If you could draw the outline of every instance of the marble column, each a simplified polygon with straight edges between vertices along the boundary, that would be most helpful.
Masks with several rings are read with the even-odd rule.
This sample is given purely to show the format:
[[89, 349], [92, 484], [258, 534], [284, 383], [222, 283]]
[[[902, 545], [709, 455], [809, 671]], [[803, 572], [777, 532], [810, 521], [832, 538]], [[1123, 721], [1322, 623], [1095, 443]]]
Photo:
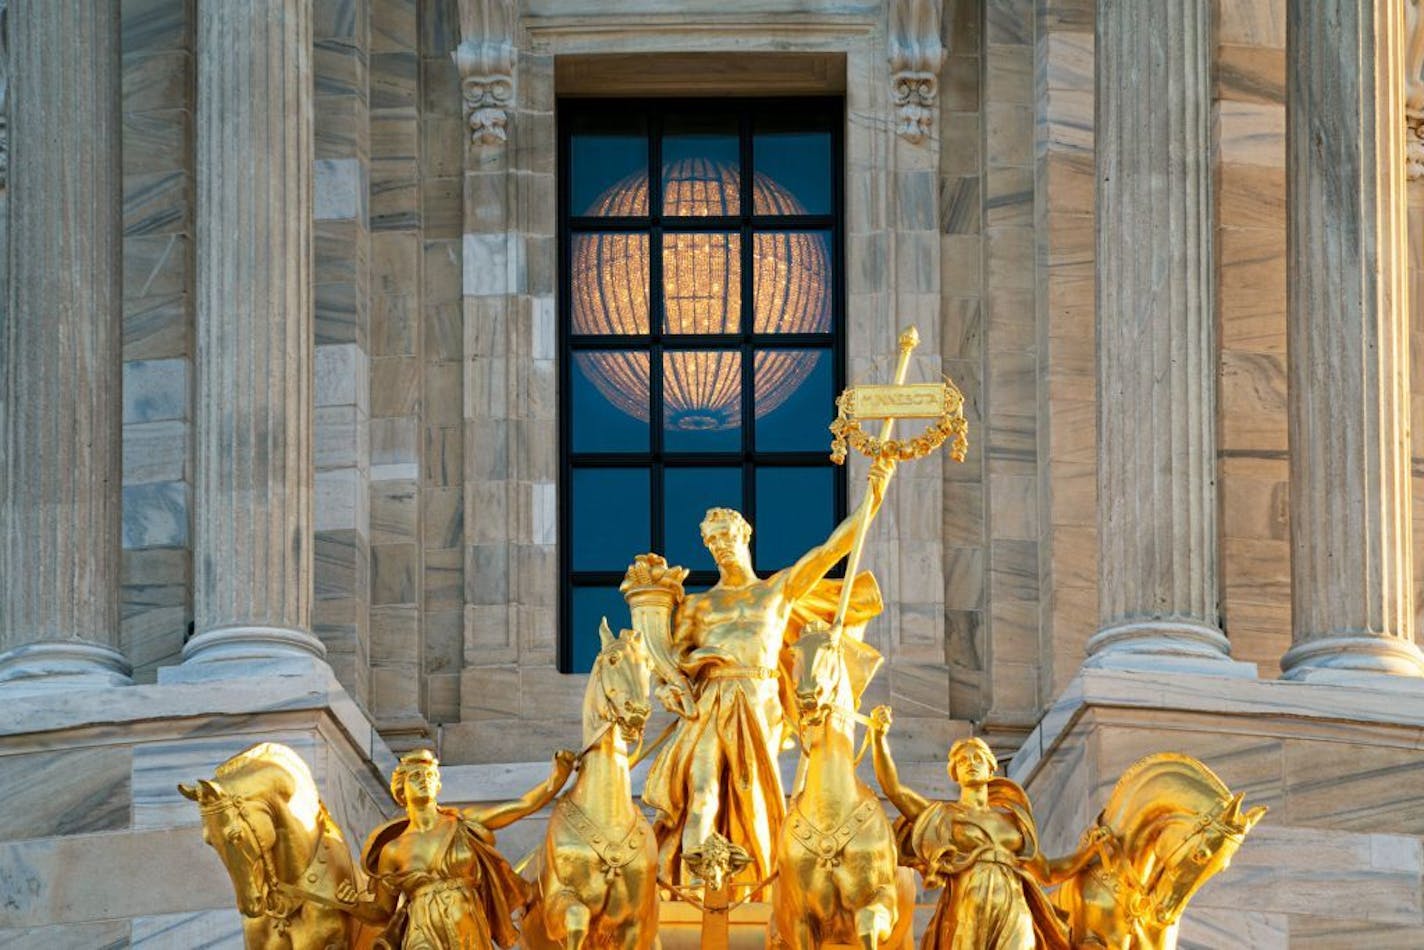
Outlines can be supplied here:
[[1292, 647], [1280, 661], [1288, 679], [1342, 679], [1372, 673], [1424, 676], [1424, 656], [1413, 641], [1410, 421], [1405, 154], [1403, 0], [1289, 0], [1287, 17], [1288, 327], [1292, 566]]
[[205, 0], [197, 6], [197, 239], [196, 248], [197, 376], [194, 543], [194, 607], [197, 636], [184, 647], [183, 676], [220, 667], [221, 674], [259, 669], [261, 661], [323, 658], [325, 649], [311, 631], [313, 587], [313, 457], [312, 453], [313, 301], [313, 96], [311, 3], [307, 0]]
[[121, 292], [120, 283], [119, 54], [117, 5], [86, 0], [11, 0], [9, 7], [9, 272], [7, 305], [0, 346], [0, 650], [0, 688], [128, 684], [129, 667], [117, 649], [121, 495]]
[[1212, 4], [1209, 0], [1099, 0], [1097, 27], [1097, 293], [1099, 352], [1099, 441], [1100, 629], [1089, 641], [1086, 666], [1137, 669], [1183, 668], [1251, 676], [1255, 668], [1231, 662], [1219, 619], [1215, 420], [1216, 416], [1211, 118]]

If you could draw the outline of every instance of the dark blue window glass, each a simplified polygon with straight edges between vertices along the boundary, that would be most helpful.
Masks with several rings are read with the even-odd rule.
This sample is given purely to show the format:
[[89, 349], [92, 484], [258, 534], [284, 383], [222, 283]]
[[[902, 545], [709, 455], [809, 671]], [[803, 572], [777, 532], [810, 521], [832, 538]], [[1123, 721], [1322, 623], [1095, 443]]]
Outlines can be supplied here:
[[[570, 194], [570, 213], [583, 216], [622, 216], [647, 213], [648, 144], [646, 119], [643, 115], [610, 113], [598, 115], [584, 115], [571, 119], [573, 127], [569, 142]], [[615, 188], [620, 183], [625, 187]]]
[[795, 211], [781, 210], [781, 204], [774, 196], [757, 191], [754, 211], [759, 214], [784, 213], [824, 214], [832, 209], [832, 139], [829, 131], [815, 128], [812, 123], [789, 113], [758, 117], [753, 143], [755, 173], [780, 183], [789, 190], [799, 208]]
[[606, 617], [612, 631], [616, 636], [621, 628], [631, 626], [630, 613], [622, 596], [615, 585], [592, 587], [574, 587], [572, 591], [571, 629], [572, 665], [575, 670], [584, 671], [591, 669], [593, 660], [600, 650], [601, 642], [598, 633], [601, 619]]
[[575, 369], [569, 376], [571, 389], [570, 402], [572, 416], [571, 449], [577, 453], [620, 452], [646, 452], [649, 448], [648, 400], [647, 387], [649, 360], [646, 351], [584, 351], [574, 354]]
[[835, 415], [832, 363], [829, 352], [822, 350], [767, 350], [757, 352], [755, 378], [757, 415], [755, 427], [756, 449], [764, 451], [826, 451], [830, 438], [828, 427]]
[[649, 470], [641, 468], [583, 468], [574, 470], [572, 482], [572, 560], [574, 570], [612, 571], [624, 569], [636, 554], [649, 551], [651, 542], [650, 517], [647, 502], [649, 495]]
[[664, 474], [664, 495], [665, 555], [672, 562], [696, 571], [714, 571], [716, 567], [708, 551], [701, 542], [700, 525], [708, 509], [715, 507], [743, 508], [742, 489], [742, 471], [740, 467], [715, 467], [675, 468], [669, 467]]
[[824, 467], [759, 467], [755, 473], [757, 514], [753, 538], [754, 562], [757, 571], [774, 571], [787, 567], [812, 547], [825, 541], [835, 524], [835, 471], [828, 465]]

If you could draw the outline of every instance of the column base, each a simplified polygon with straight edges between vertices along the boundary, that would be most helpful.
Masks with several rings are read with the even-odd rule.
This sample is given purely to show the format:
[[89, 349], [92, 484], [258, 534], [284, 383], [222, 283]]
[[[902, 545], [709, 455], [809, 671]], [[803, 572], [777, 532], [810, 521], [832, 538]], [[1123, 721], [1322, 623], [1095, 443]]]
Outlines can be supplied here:
[[0, 654], [0, 690], [4, 695], [65, 689], [88, 689], [132, 685], [131, 668], [121, 653], [110, 647], [89, 641], [75, 640], [48, 641], [26, 644]]
[[280, 675], [303, 674], [327, 668], [324, 645], [310, 633], [288, 628], [256, 626], [237, 626], [208, 630], [187, 642], [182, 650], [183, 662], [178, 666], [161, 668], [158, 672], [159, 683], [177, 683], [236, 678], [258, 675]]
[[1357, 637], [1331, 637], [1306, 641], [1292, 646], [1281, 659], [1284, 680], [1329, 683], [1341, 685], [1369, 685], [1370, 680], [1385, 676], [1415, 679], [1424, 678], [1424, 652], [1413, 642], [1390, 636], [1361, 636]]
[[1084, 668], [1144, 672], [1194, 673], [1252, 679], [1257, 677], [1256, 665], [1230, 659], [1228, 639], [1218, 629], [1196, 623], [1153, 620], [1117, 624], [1102, 629], [1088, 641]]

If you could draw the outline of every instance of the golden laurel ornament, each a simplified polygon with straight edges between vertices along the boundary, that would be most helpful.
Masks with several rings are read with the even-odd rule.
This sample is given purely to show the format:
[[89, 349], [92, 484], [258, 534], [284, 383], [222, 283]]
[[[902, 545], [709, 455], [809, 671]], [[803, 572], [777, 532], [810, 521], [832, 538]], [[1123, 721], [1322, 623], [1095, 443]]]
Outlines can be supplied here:
[[946, 377], [942, 383], [929, 385], [940, 391], [939, 413], [925, 430], [918, 435], [907, 439], [879, 438], [866, 433], [862, 427], [857, 410], [859, 392], [854, 388], [845, 390], [836, 400], [838, 415], [829, 427], [833, 435], [830, 458], [835, 464], [844, 464], [848, 447], [871, 459], [893, 459], [897, 461], [909, 461], [925, 457], [951, 439], [950, 454], [956, 462], [963, 462], [967, 452], [967, 424], [963, 412], [963, 393]]

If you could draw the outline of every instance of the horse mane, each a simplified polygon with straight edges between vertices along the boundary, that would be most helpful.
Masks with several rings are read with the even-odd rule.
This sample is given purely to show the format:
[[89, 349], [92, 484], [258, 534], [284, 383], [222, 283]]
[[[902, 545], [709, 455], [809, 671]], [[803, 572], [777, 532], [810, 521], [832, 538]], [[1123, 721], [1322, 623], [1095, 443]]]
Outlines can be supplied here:
[[1163, 818], [1178, 815], [1185, 817], [1206, 814], [1219, 808], [1231, 798], [1230, 790], [1207, 766], [1192, 757], [1176, 753], [1157, 753], [1145, 757], [1128, 768], [1116, 783], [1102, 814], [1101, 823], [1126, 842], [1130, 842], [1147, 829], [1160, 826]]
[[583, 742], [589, 742], [595, 733], [603, 727], [603, 713], [606, 706], [601, 682], [601, 678], [605, 663], [603, 650], [596, 656], [589, 674], [582, 705]]
[[[336, 827], [324, 807], [307, 763], [287, 746], [273, 742], [260, 742], [238, 753], [217, 767], [215, 776], [229, 793], [242, 797], [267, 797], [276, 793], [285, 809], [306, 827], [317, 828], [320, 824], [323, 830]], [[273, 782], [274, 774], [284, 781]]]

